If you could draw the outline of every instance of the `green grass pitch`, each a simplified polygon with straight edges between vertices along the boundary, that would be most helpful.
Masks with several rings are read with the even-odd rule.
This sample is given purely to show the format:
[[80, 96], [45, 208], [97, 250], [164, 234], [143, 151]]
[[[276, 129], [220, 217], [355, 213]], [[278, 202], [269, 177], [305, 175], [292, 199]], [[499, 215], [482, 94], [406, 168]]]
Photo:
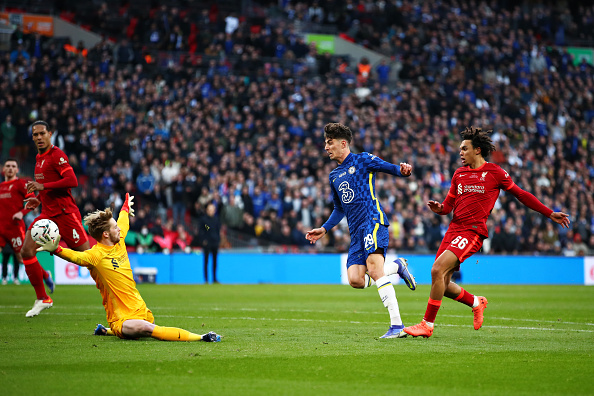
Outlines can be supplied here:
[[[378, 339], [388, 329], [389, 319], [375, 288], [355, 290], [345, 285], [139, 285], [139, 290], [155, 316], [157, 324], [178, 327], [200, 333], [212, 330], [224, 336], [222, 342], [213, 344], [166, 342], [150, 339], [131, 341], [90, 335], [97, 322], [106, 324], [98, 290], [91, 286], [58, 286], [54, 295], [55, 307], [30, 320], [23, 315], [33, 304], [34, 294], [31, 286], [0, 286], [0, 392], [3, 396], [20, 395], [105, 395], [109, 394], [176, 395], [354, 395], [437, 394], [460, 395], [541, 395], [594, 394], [594, 286], [504, 286], [464, 285], [467, 290], [487, 297], [489, 301], [483, 328], [476, 332], [472, 326], [472, 312], [467, 306], [445, 299], [438, 316], [435, 333], [431, 338]], [[419, 323], [425, 310], [429, 287], [423, 284], [414, 292], [399, 284], [396, 289], [404, 322], [408, 325]]]

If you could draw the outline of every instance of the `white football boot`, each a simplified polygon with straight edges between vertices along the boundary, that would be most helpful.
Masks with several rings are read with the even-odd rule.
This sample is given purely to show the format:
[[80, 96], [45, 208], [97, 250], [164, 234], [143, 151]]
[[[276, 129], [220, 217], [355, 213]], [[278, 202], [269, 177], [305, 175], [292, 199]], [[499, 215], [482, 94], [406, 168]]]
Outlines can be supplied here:
[[44, 310], [47, 309], [51, 308], [53, 305], [53, 301], [51, 298], [47, 300], [36, 300], [31, 310], [30, 310], [26, 313], [26, 317], [32, 317], [36, 316]]

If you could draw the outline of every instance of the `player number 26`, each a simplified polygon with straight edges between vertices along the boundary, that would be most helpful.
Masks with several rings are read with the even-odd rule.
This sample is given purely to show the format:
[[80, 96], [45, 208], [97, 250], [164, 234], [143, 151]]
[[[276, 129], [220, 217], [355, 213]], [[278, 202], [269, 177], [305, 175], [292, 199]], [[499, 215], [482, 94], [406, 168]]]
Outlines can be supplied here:
[[460, 237], [462, 236], [457, 236], [451, 243], [452, 246], [456, 246], [461, 249], [464, 249], [468, 243], [468, 240], [465, 238]]

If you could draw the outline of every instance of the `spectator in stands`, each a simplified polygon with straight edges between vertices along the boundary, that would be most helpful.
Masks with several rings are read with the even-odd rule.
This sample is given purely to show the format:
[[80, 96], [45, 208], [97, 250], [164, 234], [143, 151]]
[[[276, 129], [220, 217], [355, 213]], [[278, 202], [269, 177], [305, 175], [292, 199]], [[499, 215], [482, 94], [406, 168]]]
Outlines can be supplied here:
[[153, 193], [155, 184], [155, 178], [151, 172], [149, 166], [145, 165], [142, 170], [142, 173], [137, 177], [136, 181], [136, 185], [139, 193], [144, 196], [140, 199], [149, 197]]
[[228, 203], [221, 208], [221, 223], [226, 225], [233, 229], [239, 230], [243, 227], [244, 223], [243, 217], [244, 211], [239, 205], [241, 199], [234, 195], [230, 195]]
[[[28, 120], [44, 115], [55, 120], [69, 156], [78, 157], [80, 194], [89, 197], [107, 170], [115, 180], [114, 193], [132, 189], [145, 163], [161, 170], [152, 194], [145, 198], [138, 193], [139, 206], [165, 217], [173, 215], [173, 200], [155, 201], [157, 187], [166, 190], [164, 152], [170, 159], [179, 151], [180, 167], [195, 175], [198, 191], [206, 190], [199, 200], [210, 203], [217, 191], [224, 206], [235, 188], [224, 187], [238, 182], [245, 211], [257, 216], [247, 230], [262, 222], [263, 206], [252, 211], [251, 199], [264, 191], [266, 200], [275, 189], [283, 201], [283, 215], [270, 220], [272, 229], [281, 230], [283, 220], [318, 223], [330, 202], [328, 195], [308, 182], [310, 176], [329, 171], [319, 162], [320, 144], [307, 144], [307, 138], [319, 136], [327, 116], [358, 120], [354, 125], [362, 138], [353, 143], [358, 152], [371, 147], [386, 160], [402, 153], [406, 158], [424, 158], [411, 183], [394, 188], [378, 179], [379, 196], [402, 222], [402, 233], [391, 246], [400, 245], [417, 215], [423, 216], [418, 197], [446, 192], [449, 186], [436, 183], [435, 166], [445, 177], [455, 169], [457, 148], [449, 143], [462, 125], [473, 124], [493, 128], [498, 139], [493, 161], [502, 165], [523, 164], [509, 168], [512, 177], [528, 187], [539, 188], [550, 205], [569, 209], [575, 229], [590, 246], [594, 187], [588, 181], [594, 177], [594, 112], [591, 65], [586, 61], [574, 66], [573, 56], [564, 48], [544, 45], [560, 36], [570, 45], [573, 39], [594, 39], [592, 22], [580, 16], [593, 13], [590, 6], [561, 13], [562, 23], [545, 29], [535, 6], [507, 9], [498, 3], [457, 8], [449, 1], [431, 5], [430, 12], [417, 12], [410, 0], [394, 3], [371, 3], [358, 9], [328, 9], [328, 2], [318, 2], [324, 13], [324, 26], [346, 31], [358, 20], [354, 39], [392, 58], [404, 81], [388, 79], [387, 85], [368, 85], [371, 92], [364, 101], [352, 96], [355, 74], [349, 69], [347, 56], [315, 55], [319, 74], [304, 60], [298, 60], [299, 23], [311, 23], [306, 14], [313, 1], [294, 11], [293, 22], [274, 17], [262, 22], [247, 17], [230, 36], [226, 36], [224, 16], [207, 10], [194, 19], [182, 17], [182, 10], [166, 6], [151, 15], [143, 15], [134, 35], [126, 38], [133, 49], [152, 45], [145, 34], [155, 24], [164, 43], [177, 24], [186, 37], [195, 19], [199, 31], [194, 54], [172, 52], [150, 64], [135, 57], [130, 65], [114, 64], [113, 55], [122, 41], [107, 23], [85, 20], [92, 28], [116, 39], [115, 46], [105, 39], [89, 50], [86, 59], [64, 57], [62, 46], [49, 39], [42, 47], [42, 58], [37, 58], [32, 36], [24, 35], [21, 44], [33, 60], [18, 65], [10, 63], [10, 52], [17, 49], [17, 41], [0, 61], [0, 86], [4, 86], [0, 102], [0, 125], [9, 113], [23, 143], [17, 153], [30, 163]], [[502, 196], [501, 218], [494, 219], [492, 227], [504, 228], [507, 217], [523, 218], [525, 226], [515, 230], [522, 247], [560, 253], [567, 238], [556, 229], [560, 243], [555, 247], [534, 237], [532, 229], [544, 235], [545, 225], [508, 204], [509, 197]], [[341, 224], [320, 249], [339, 249], [344, 243], [345, 227]], [[284, 58], [265, 58], [266, 53], [273, 57], [280, 37], [286, 47]], [[296, 125], [304, 135], [288, 139], [289, 126]], [[105, 204], [111, 196], [100, 189], [95, 201]], [[428, 245], [432, 222], [424, 219], [425, 239]], [[114, 158], [130, 165], [113, 171]], [[225, 52], [225, 40], [233, 42], [231, 53]], [[214, 62], [204, 52], [211, 43]], [[103, 6], [101, 13], [109, 16], [115, 11]], [[131, 16], [126, 13], [122, 26], [129, 25]], [[196, 234], [195, 219], [187, 231]], [[376, 149], [372, 143], [390, 142]], [[446, 18], [454, 12], [459, 22]], [[285, 178], [282, 169], [296, 178]], [[194, 199], [186, 206], [192, 213]], [[372, 77], [381, 78], [376, 67]]]
[[2, 159], [5, 160], [9, 157], [11, 157], [11, 151], [15, 145], [16, 136], [17, 130], [16, 126], [12, 122], [12, 115], [7, 115], [4, 122], [0, 126], [0, 134], [2, 137], [1, 148], [2, 146]]
[[582, 236], [578, 233], [576, 233], [573, 239], [573, 249], [574, 251], [577, 256], [586, 256], [588, 253], [588, 247], [582, 240]]
[[368, 82], [371, 77], [372, 70], [371, 65], [367, 57], [362, 57], [357, 66], [357, 79], [358, 85], [362, 86], [366, 86]]
[[31, 57], [29, 53], [27, 52], [22, 44], [19, 44], [16, 49], [13, 50], [10, 54], [10, 63], [20, 67], [24, 67], [30, 63]]
[[388, 64], [386, 59], [382, 59], [379, 64], [376, 68], [377, 78], [378, 82], [383, 86], [387, 85], [390, 77], [391, 68]]

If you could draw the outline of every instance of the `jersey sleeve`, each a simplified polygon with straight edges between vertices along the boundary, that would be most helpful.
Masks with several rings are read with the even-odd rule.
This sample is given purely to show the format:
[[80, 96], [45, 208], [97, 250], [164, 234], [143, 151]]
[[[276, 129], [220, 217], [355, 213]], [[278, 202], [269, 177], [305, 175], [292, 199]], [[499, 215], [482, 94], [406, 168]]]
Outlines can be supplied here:
[[389, 162], [385, 161], [374, 155], [369, 153], [364, 153], [365, 158], [364, 163], [367, 169], [376, 172], [381, 172], [390, 174], [402, 177], [400, 170], [400, 166], [398, 166]]
[[508, 173], [503, 169], [501, 167], [497, 167], [497, 171], [495, 172], [496, 178], [497, 176], [498, 187], [503, 190], [507, 191], [514, 187], [515, 185]]
[[329, 218], [322, 226], [327, 232], [334, 227], [343, 219], [345, 214], [342, 205], [340, 198], [333, 185], [331, 183], [331, 189], [333, 194], [333, 198], [334, 208]]
[[61, 251], [54, 253], [63, 259], [78, 265], [86, 267], [90, 267], [95, 266], [96, 261], [95, 256], [91, 250], [81, 251], [82, 252], [72, 250], [67, 248], [62, 248]]
[[68, 171], [73, 169], [70, 164], [66, 155], [62, 150], [58, 149], [56, 149], [56, 151], [53, 156], [54, 166], [58, 173], [63, 177], [64, 177], [64, 173]]
[[455, 200], [457, 196], [456, 182], [455, 182], [458, 174], [457, 170], [453, 176], [451, 182], [450, 188], [446, 197], [442, 203], [443, 207], [442, 211], [438, 214], [442, 215], [446, 215], [450, 213], [453, 209]]
[[121, 238], [124, 240], [129, 230], [129, 213], [123, 210], [121, 210], [118, 217], [117, 224], [120, 229]]

